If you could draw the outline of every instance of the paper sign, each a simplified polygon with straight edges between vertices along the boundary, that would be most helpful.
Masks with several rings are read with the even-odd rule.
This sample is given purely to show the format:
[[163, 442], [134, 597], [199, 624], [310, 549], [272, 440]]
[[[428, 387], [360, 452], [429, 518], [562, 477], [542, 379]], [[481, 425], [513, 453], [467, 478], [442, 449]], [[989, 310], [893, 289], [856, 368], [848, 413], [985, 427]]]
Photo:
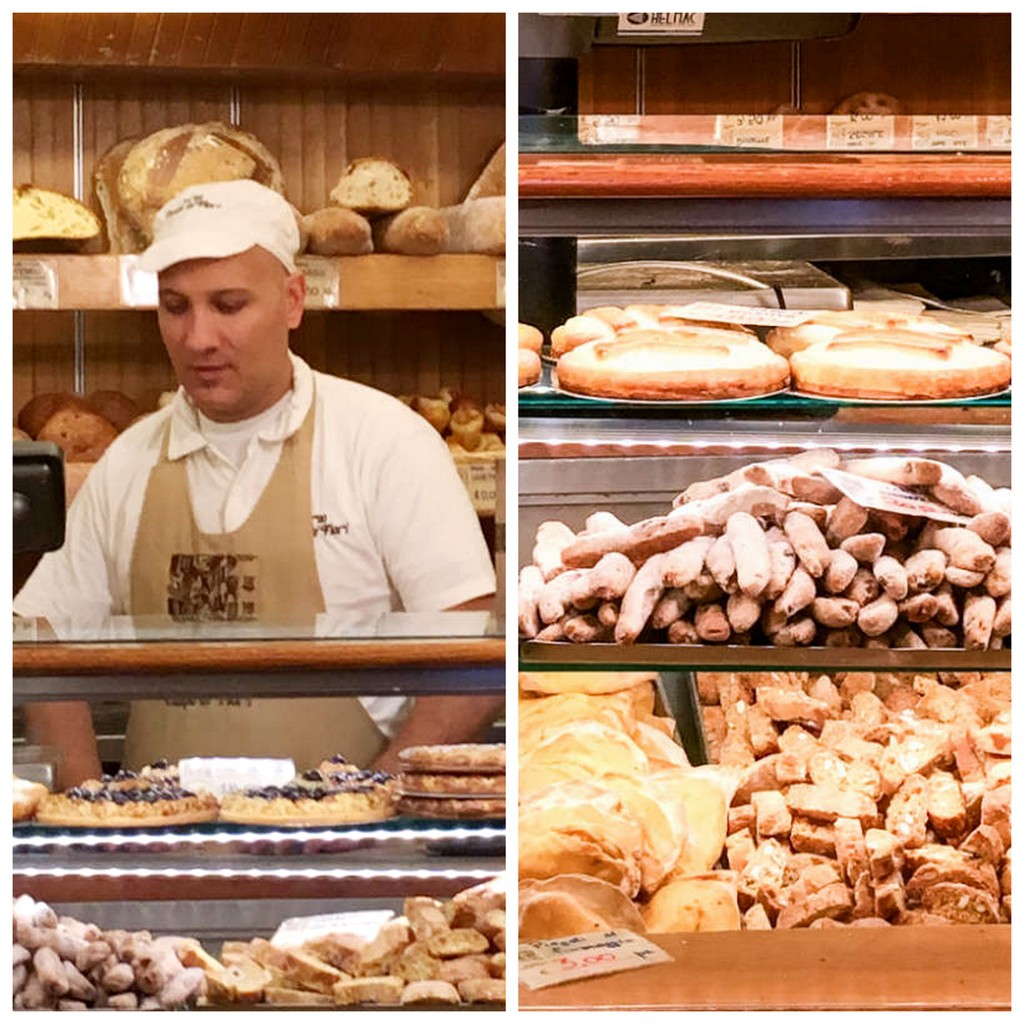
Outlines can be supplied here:
[[496, 264], [495, 273], [495, 309], [504, 309], [506, 300], [506, 272], [504, 259], [499, 259]]
[[988, 115], [986, 119], [985, 145], [987, 149], [1005, 150], [1011, 150], [1011, 117], [1007, 115]]
[[718, 115], [716, 119], [715, 140], [717, 144], [730, 147], [784, 149], [784, 123], [782, 115], [756, 115]]
[[121, 256], [118, 261], [121, 301], [122, 305], [135, 308], [155, 308], [158, 304], [158, 279], [156, 273], [142, 270], [138, 265], [138, 256]]
[[796, 326], [815, 316], [814, 311], [788, 310], [766, 307], [733, 305], [708, 301], [701, 301], [678, 307], [673, 307], [671, 315], [689, 319], [764, 326]]
[[625, 145], [639, 143], [643, 118], [635, 115], [605, 115], [593, 117], [584, 115], [578, 118], [577, 137], [582, 145]]
[[848, 115], [828, 115], [826, 119], [826, 148], [848, 151], [871, 150], [890, 150], [894, 148], [895, 136], [895, 119], [889, 115], [852, 114]]
[[300, 259], [295, 262], [299, 270], [303, 272], [306, 280], [306, 293], [305, 308], [314, 309], [337, 309], [340, 304], [340, 280], [338, 263], [331, 259]]
[[606, 932], [592, 933], [519, 945], [519, 981], [532, 990], [548, 987], [577, 979], [632, 970], [656, 963], [671, 962], [673, 958], [658, 946], [632, 932], [611, 930]]
[[965, 524], [970, 522], [970, 517], [960, 515], [922, 494], [905, 488], [834, 469], [821, 468], [817, 471], [853, 501], [862, 507], [904, 515], [917, 516], [943, 522]]
[[15, 309], [59, 309], [58, 296], [58, 281], [56, 269], [52, 262], [45, 260], [18, 260], [13, 263], [13, 301]]
[[335, 933], [355, 935], [369, 942], [375, 939], [383, 925], [396, 916], [391, 910], [377, 910], [321, 915], [287, 919], [280, 924], [270, 941], [273, 946], [283, 949], [293, 948], [318, 937]]
[[219, 797], [236, 790], [252, 787], [281, 786], [288, 784], [295, 776], [295, 766], [292, 759], [192, 757], [182, 759], [178, 764], [182, 788], [195, 792], [207, 792]]
[[702, 34], [706, 15], [702, 13], [619, 13], [618, 18], [617, 31], [619, 35], [697, 35]]
[[978, 148], [978, 118], [972, 115], [915, 115], [912, 120], [912, 130], [911, 145], [913, 150], [966, 150]]
[[470, 497], [474, 510], [478, 513], [493, 514], [496, 506], [497, 472], [495, 460], [465, 461], [457, 460], [456, 465], [461, 479]]

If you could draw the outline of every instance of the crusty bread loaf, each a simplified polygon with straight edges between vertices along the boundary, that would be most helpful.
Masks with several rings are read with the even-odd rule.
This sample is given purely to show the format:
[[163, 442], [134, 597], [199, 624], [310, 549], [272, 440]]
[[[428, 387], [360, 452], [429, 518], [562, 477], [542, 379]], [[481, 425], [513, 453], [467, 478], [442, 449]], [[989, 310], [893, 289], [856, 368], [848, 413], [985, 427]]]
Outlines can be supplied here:
[[109, 445], [116, 437], [118, 432], [112, 424], [101, 416], [88, 410], [64, 409], [54, 413], [39, 432], [37, 440], [51, 441], [62, 447], [66, 462], [92, 462], [98, 460]]
[[72, 197], [59, 192], [30, 185], [24, 185], [13, 188], [13, 238], [16, 243], [31, 240], [59, 240], [71, 242], [84, 242], [100, 235], [102, 228], [98, 217], [87, 207]]
[[441, 211], [447, 221], [449, 232], [449, 241], [447, 251], [455, 253], [479, 253], [493, 255], [503, 255], [505, 251], [505, 217], [506, 201], [503, 195], [466, 201], [458, 206], [444, 207]]
[[127, 428], [140, 414], [141, 410], [134, 400], [120, 391], [109, 389], [95, 390], [87, 396], [86, 403], [87, 407], [110, 422], [120, 432]]
[[34, 396], [20, 409], [17, 419], [17, 425], [33, 438], [38, 438], [39, 433], [47, 422], [56, 412], [66, 409], [86, 410], [87, 406], [81, 397], [69, 392], [45, 392]]
[[15, 426], [13, 429], [13, 441], [31, 441], [32, 439], [30, 435], [25, 431]]
[[377, 219], [372, 223], [374, 251], [414, 255], [430, 256], [444, 252], [448, 243], [449, 235], [447, 222], [439, 210], [424, 206], [412, 206], [398, 213]]
[[408, 175], [393, 162], [380, 157], [364, 157], [356, 160], [349, 164], [330, 193], [330, 201], [334, 205], [352, 209], [370, 217], [399, 212], [412, 204], [413, 195], [412, 183]]
[[325, 256], [364, 255], [374, 251], [370, 221], [352, 209], [335, 206], [319, 210], [302, 218], [302, 227], [308, 234], [308, 253]]
[[465, 199], [472, 200], [505, 195], [506, 191], [505, 156], [505, 146], [504, 141], [489, 159], [483, 170], [469, 190]]
[[579, 874], [564, 874], [540, 881], [525, 880], [520, 884], [519, 905], [519, 940], [528, 942], [619, 928], [642, 934], [646, 929], [641, 915], [635, 904], [617, 887], [601, 879]]
[[127, 155], [140, 140], [140, 136], [133, 136], [120, 141], [104, 153], [93, 170], [93, 187], [104, 219], [109, 253], [139, 253], [146, 247], [145, 237], [125, 214], [119, 200], [117, 183], [121, 168]]
[[203, 183], [251, 178], [283, 194], [285, 189], [278, 161], [254, 135], [219, 122], [199, 124], [186, 124], [163, 129], [144, 138], [130, 149], [125, 156], [117, 178], [117, 202], [130, 221], [140, 231], [147, 245], [151, 238], [153, 217], [164, 204], [187, 187]]

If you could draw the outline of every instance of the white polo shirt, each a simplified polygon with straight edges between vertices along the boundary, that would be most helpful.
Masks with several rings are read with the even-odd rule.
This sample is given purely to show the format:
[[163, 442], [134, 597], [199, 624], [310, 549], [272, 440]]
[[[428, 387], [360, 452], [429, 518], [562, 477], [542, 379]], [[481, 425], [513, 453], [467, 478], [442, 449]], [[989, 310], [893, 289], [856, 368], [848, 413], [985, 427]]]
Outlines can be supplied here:
[[315, 557], [327, 613], [343, 621], [348, 614], [363, 619], [392, 610], [427, 611], [445, 609], [495, 591], [495, 575], [479, 523], [444, 442], [424, 419], [389, 395], [357, 383], [313, 371], [293, 354], [293, 386], [269, 420], [263, 420], [237, 468], [212, 447], [202, 432], [197, 411], [181, 388], [172, 403], [121, 433], [92, 470], [68, 512], [65, 543], [59, 551], [46, 554], [13, 603], [16, 614], [47, 617], [60, 636], [99, 626], [111, 617], [129, 613], [131, 557], [149, 475], [158, 458], [165, 430], [170, 423], [168, 458], [185, 458], [193, 512], [198, 529], [206, 533], [232, 532], [246, 520], [268, 483], [285, 440], [300, 427], [316, 392], [311, 487]]

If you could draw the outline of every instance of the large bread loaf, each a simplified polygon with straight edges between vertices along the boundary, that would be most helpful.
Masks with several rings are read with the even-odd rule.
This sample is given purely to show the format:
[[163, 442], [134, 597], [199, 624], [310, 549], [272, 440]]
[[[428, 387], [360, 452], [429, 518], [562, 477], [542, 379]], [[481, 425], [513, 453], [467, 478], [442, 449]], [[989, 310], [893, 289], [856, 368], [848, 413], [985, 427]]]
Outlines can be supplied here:
[[30, 185], [24, 185], [13, 188], [13, 238], [15, 243], [36, 240], [59, 240], [63, 242], [82, 243], [99, 235], [101, 231], [100, 221], [92, 211], [72, 197], [59, 192]]

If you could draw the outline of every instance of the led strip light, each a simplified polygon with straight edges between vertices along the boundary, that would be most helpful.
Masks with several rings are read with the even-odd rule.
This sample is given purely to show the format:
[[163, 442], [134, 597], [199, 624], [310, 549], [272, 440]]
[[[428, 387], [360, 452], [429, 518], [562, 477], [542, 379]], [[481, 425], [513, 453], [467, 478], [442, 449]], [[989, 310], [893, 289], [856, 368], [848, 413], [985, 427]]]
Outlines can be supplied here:
[[304, 879], [311, 880], [416, 880], [420, 881], [473, 879], [482, 881], [495, 878], [495, 871], [482, 869], [413, 869], [409, 870], [389, 869], [383, 870], [330, 868], [264, 869], [154, 868], [33, 868], [15, 868], [15, 875], [20, 878], [128, 878], [236, 879], [245, 878], [259, 880], [275, 879], [284, 880]]

